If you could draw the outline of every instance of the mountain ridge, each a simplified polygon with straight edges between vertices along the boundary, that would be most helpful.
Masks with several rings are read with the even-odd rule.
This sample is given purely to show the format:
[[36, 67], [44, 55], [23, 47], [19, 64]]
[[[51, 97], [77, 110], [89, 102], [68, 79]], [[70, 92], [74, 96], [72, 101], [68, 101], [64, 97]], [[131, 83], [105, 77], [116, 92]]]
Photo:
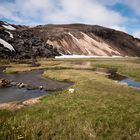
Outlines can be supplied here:
[[[59, 24], [39, 25], [34, 27], [19, 25], [15, 25], [7, 23], [0, 21], [0, 38], [12, 45], [16, 52], [11, 52], [8, 48], [4, 47], [0, 41], [0, 58], [23, 58], [40, 57], [53, 57], [63, 55], [76, 55], [99, 56], [119, 56], [126, 57], [124, 56], [140, 57], [140, 39], [134, 37], [126, 33], [105, 27], [97, 25], [89, 25], [76, 23], [72, 24]], [[11, 25], [11, 29], [15, 30], [9, 30]]]

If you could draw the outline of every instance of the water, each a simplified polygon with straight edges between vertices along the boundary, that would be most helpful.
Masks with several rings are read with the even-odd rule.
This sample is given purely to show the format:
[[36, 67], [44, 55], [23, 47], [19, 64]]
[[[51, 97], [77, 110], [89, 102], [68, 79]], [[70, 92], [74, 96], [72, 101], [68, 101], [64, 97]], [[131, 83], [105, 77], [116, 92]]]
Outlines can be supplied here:
[[132, 87], [140, 88], [140, 82], [137, 82], [129, 78], [125, 78], [127, 79], [124, 79], [118, 82], [121, 84], [125, 84]]
[[126, 85], [132, 87], [140, 88], [140, 82], [137, 82], [132, 79], [125, 76], [119, 74], [115, 72], [113, 73], [109, 73], [111, 74], [107, 77], [110, 79], [118, 81], [120, 84]]
[[[14, 81], [14, 82], [18, 82], [26, 84], [30, 86], [32, 90], [29, 90], [25, 88], [10, 87], [4, 88], [0, 88], [0, 103], [15, 101], [24, 101], [31, 98], [37, 97], [48, 94], [49, 93], [47, 91], [56, 91], [64, 90], [65, 89], [74, 84], [70, 82], [62, 82], [54, 80], [47, 78], [42, 77], [41, 75], [42, 75], [44, 71], [42, 70], [35, 70], [27, 72], [22, 72], [14, 74], [7, 74], [2, 72], [3, 68], [1, 68], [0, 74], [0, 78], [2, 78]], [[45, 87], [46, 91], [44, 90], [34, 89], [39, 87], [41, 86]]]
[[66, 82], [62, 82], [54, 80], [48, 78], [44, 78], [42, 75], [44, 71], [45, 70], [32, 70], [34, 71], [25, 72], [21, 72], [13, 74], [8, 74], [1, 72], [0, 73], [0, 78], [2, 78], [14, 81], [15, 82], [23, 83], [29, 85], [31, 86], [29, 87], [35, 88], [41, 86], [45, 87], [49, 90], [57, 90], [65, 88], [63, 87], [68, 87], [71, 83]]
[[24, 88], [20, 89], [15, 87], [9, 87], [7, 88], [1, 88], [0, 91], [0, 103], [10, 102], [15, 101], [19, 101], [17, 102], [22, 101], [24, 101], [28, 99], [33, 98], [47, 94], [49, 93], [42, 90], [37, 89], [35, 90], [28, 90]]

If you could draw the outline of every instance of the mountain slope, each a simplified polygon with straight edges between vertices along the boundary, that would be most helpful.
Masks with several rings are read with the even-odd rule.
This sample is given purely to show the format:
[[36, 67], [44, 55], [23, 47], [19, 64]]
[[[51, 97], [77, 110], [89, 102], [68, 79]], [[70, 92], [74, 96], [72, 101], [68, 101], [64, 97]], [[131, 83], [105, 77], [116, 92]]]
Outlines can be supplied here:
[[6, 41], [11, 44], [14, 48], [16, 52], [10, 52], [10, 50], [5, 50], [7, 51], [3, 52], [0, 46], [0, 57], [4, 57], [8, 52], [8, 56], [20, 58], [30, 58], [33, 54], [34, 56], [47, 57], [53, 57], [59, 55], [71, 55], [75, 54], [80, 55], [86, 55], [107, 56], [140, 56], [140, 40], [133, 37], [125, 33], [111, 29], [95, 25], [74, 24], [66, 25], [42, 25], [34, 27], [23, 26], [13, 25], [9, 25], [16, 29], [12, 30], [6, 29], [3, 27], [4, 22], [0, 22], [0, 38]]

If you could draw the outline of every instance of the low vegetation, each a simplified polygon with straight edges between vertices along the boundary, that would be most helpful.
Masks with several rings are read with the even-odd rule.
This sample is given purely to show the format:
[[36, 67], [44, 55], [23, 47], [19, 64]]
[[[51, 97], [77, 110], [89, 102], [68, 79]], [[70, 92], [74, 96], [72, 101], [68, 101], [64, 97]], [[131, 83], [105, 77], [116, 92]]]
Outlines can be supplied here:
[[[72, 93], [67, 90], [61, 92], [57, 92], [49, 96], [44, 96], [39, 103], [29, 107], [18, 110], [12, 112], [7, 110], [0, 110], [0, 139], [3, 140], [27, 139], [44, 140], [54, 139], [71, 140], [80, 140], [82, 139], [87, 140], [91, 139], [96, 140], [115, 140], [140, 139], [140, 90], [122, 85], [103, 76], [96, 74], [94, 70], [97, 68], [110, 68], [117, 69], [121, 73], [131, 77], [140, 81], [140, 59], [119, 59], [109, 60], [95, 59], [93, 60], [88, 60], [76, 61], [70, 60], [66, 61], [53, 61], [37, 60], [41, 68], [47, 68], [42, 76], [63, 81], [72, 81], [76, 84], [69, 88], [74, 89], [74, 92]], [[24, 71], [29, 70], [29, 65], [21, 64], [8, 64], [13, 67], [6, 69], [11, 72], [22, 70], [18, 67], [24, 65]]]

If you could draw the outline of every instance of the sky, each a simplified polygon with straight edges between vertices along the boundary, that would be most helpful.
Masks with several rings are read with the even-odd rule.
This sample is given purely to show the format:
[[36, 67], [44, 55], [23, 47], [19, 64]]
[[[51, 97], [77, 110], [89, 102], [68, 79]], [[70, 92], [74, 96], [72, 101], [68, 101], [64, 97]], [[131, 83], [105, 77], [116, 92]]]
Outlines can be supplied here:
[[19, 24], [29, 25], [33, 26], [35, 25], [50, 24], [58, 24], [77, 23], [81, 23], [95, 25], [99, 25], [123, 31], [132, 35], [138, 38], [140, 38], [140, 0], [0, 0], [0, 20], [6, 21], [10, 23]]

